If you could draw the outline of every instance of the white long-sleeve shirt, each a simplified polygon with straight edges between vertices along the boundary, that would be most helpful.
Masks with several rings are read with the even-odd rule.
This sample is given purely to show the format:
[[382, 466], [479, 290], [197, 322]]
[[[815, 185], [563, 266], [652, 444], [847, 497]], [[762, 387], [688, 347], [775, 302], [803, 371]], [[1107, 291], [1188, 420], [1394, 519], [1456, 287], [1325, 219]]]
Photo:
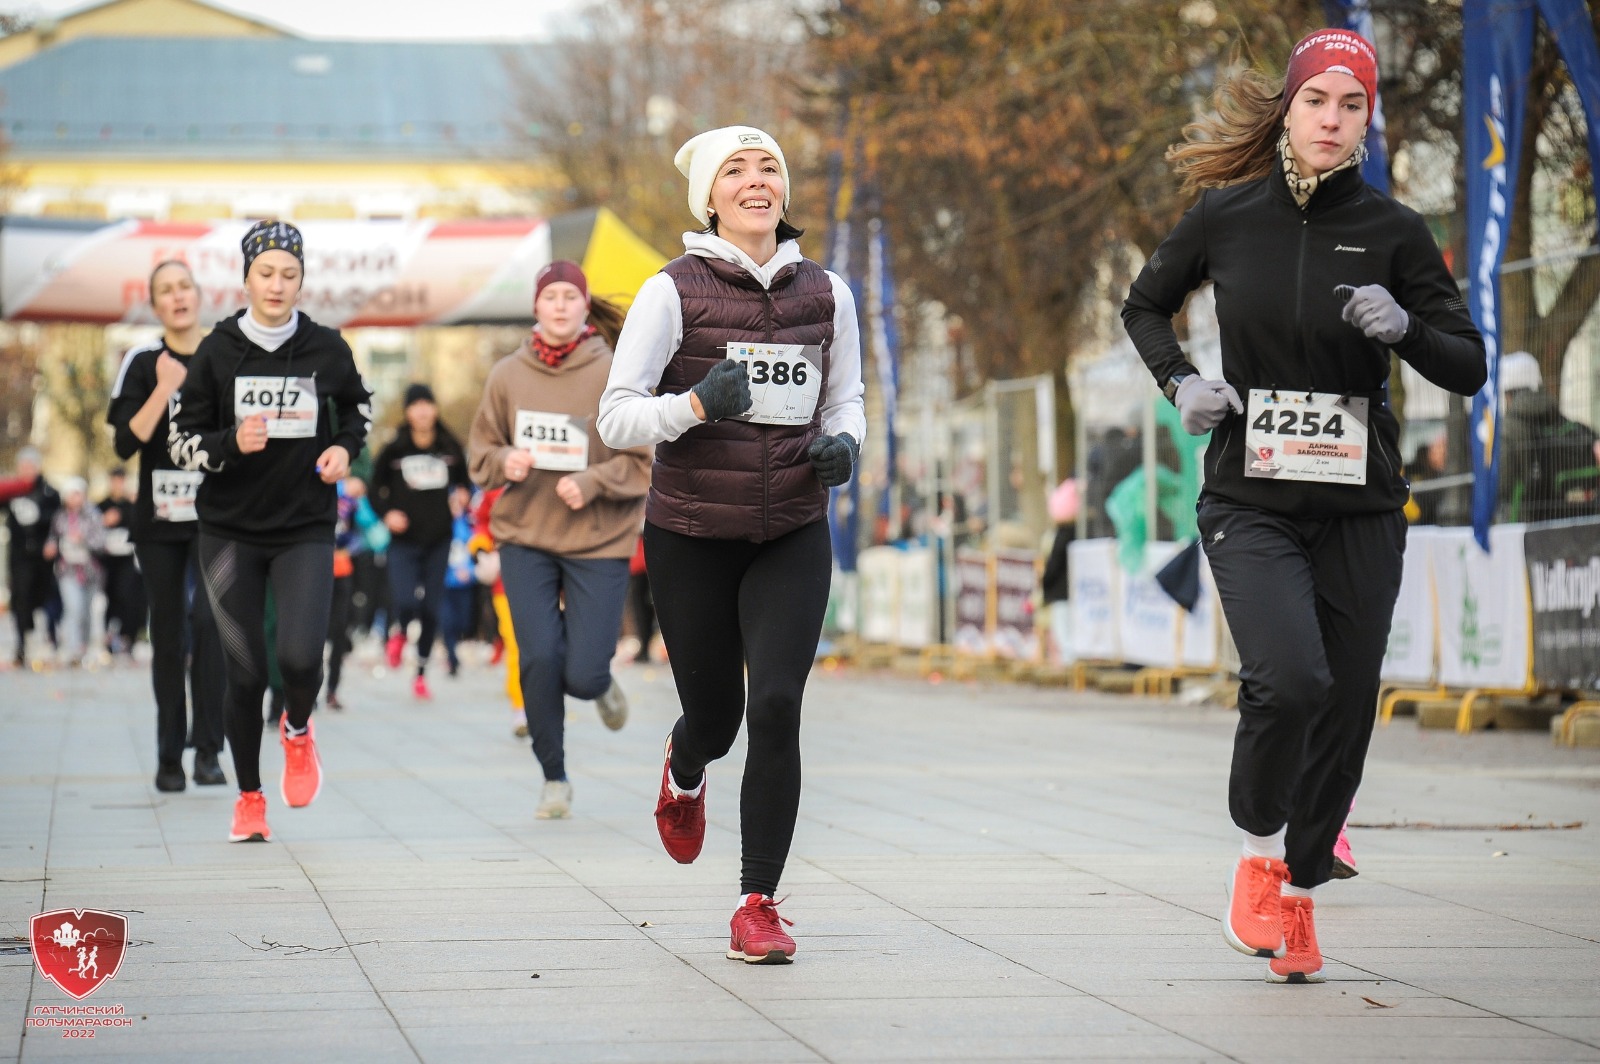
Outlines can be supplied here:
[[[681, 346], [683, 337], [681, 298], [671, 277], [660, 272], [645, 282], [632, 304], [616, 347], [608, 382], [600, 402], [596, 429], [609, 448], [625, 448], [672, 441], [703, 421], [694, 413], [689, 393], [655, 395], [665, 369]], [[821, 430], [829, 436], [847, 432], [859, 443], [864, 441], [866, 426], [859, 327], [852, 292], [840, 277], [828, 270], [834, 299], [834, 328], [826, 401], [822, 411]], [[796, 241], [783, 241], [772, 259], [760, 265], [728, 240], [709, 234], [684, 233], [685, 252], [739, 264], [766, 289], [782, 268], [803, 259]]]

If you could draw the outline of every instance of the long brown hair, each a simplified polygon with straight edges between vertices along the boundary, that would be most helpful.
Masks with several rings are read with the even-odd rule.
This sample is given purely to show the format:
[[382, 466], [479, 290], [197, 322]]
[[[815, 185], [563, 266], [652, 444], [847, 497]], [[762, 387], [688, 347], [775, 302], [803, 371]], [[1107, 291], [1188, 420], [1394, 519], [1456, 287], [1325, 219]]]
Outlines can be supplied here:
[[1187, 124], [1183, 129], [1184, 141], [1168, 148], [1166, 158], [1183, 181], [1181, 195], [1188, 196], [1209, 188], [1218, 188], [1266, 176], [1277, 163], [1284, 108], [1282, 79], [1274, 79], [1254, 70], [1245, 70], [1218, 84], [1213, 97], [1213, 112]]
[[588, 322], [595, 327], [610, 346], [615, 349], [625, 318], [625, 311], [619, 306], [598, 295], [591, 295], [589, 301]]

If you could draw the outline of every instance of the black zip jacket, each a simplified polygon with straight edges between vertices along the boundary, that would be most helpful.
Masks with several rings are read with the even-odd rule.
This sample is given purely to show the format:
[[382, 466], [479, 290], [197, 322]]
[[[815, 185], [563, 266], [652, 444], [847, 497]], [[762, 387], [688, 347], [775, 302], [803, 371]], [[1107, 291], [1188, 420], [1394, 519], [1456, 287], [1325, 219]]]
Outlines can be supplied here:
[[[449, 508], [449, 492], [457, 486], [470, 487], [465, 455], [458, 441], [441, 425], [436, 427], [433, 446], [425, 450], [415, 445], [408, 425], [401, 425], [393, 441], [380, 452], [374, 463], [369, 495], [374, 509], [380, 516], [395, 509], [405, 514], [409, 522], [406, 532], [394, 535], [395, 540], [426, 546], [436, 545], [452, 538], [454, 520]], [[445, 480], [439, 488], [419, 486], [441, 473]], [[440, 464], [438, 468], [427, 468], [435, 462]]]
[[42, 475], [36, 477], [33, 485], [27, 493], [10, 501], [5, 523], [8, 531], [8, 561], [12, 566], [42, 564], [44, 547], [51, 534], [51, 526], [55, 515], [61, 506], [61, 497]]
[[[170, 457], [179, 468], [206, 472], [196, 503], [202, 531], [229, 539], [269, 546], [300, 542], [333, 542], [338, 498], [335, 486], [323, 483], [315, 469], [318, 457], [333, 443], [345, 447], [353, 461], [361, 452], [370, 423], [370, 393], [354, 363], [350, 349], [337, 330], [316, 324], [302, 312], [295, 334], [274, 352], [267, 352], [246, 337], [237, 324], [245, 310], [219, 322], [194, 354], [180, 399], [173, 404], [169, 441]], [[241, 376], [287, 382], [285, 394], [276, 396], [276, 405], [291, 404], [303, 377], [315, 381], [315, 433], [303, 438], [270, 438], [262, 451], [247, 456], [238, 450], [236, 431]], [[259, 405], [264, 388], [253, 395]]]
[[1433, 384], [1467, 396], [1481, 389], [1487, 373], [1484, 347], [1459, 290], [1421, 216], [1365, 184], [1356, 168], [1329, 175], [1302, 210], [1276, 167], [1269, 176], [1220, 190], [1207, 190], [1162, 243], [1133, 284], [1121, 315], [1133, 344], [1161, 386], [1174, 375], [1197, 373], [1179, 345], [1171, 320], [1193, 290], [1209, 279], [1215, 286], [1224, 376], [1247, 406], [1250, 388], [1328, 392], [1369, 398], [1368, 482], [1362, 486], [1245, 477], [1245, 416], [1230, 413], [1213, 432], [1205, 460], [1203, 493], [1290, 516], [1311, 518], [1401, 509], [1409, 496], [1399, 454], [1397, 423], [1384, 390], [1389, 372], [1388, 348], [1342, 320], [1336, 285], [1384, 285], [1410, 317], [1407, 332], [1392, 349]]
[[159, 521], [155, 518], [153, 477], [156, 471], [178, 471], [169, 451], [170, 413], [182, 390], [169, 402], [167, 411], [157, 422], [148, 441], [140, 441], [130, 427], [131, 421], [155, 390], [157, 384], [156, 365], [161, 354], [167, 353], [191, 366], [193, 356], [180, 355], [166, 347], [163, 338], [129, 351], [124, 358], [114, 386], [106, 420], [112, 428], [115, 453], [124, 461], [139, 455], [139, 489], [129, 530], [134, 542], [188, 542], [197, 532], [197, 521]]

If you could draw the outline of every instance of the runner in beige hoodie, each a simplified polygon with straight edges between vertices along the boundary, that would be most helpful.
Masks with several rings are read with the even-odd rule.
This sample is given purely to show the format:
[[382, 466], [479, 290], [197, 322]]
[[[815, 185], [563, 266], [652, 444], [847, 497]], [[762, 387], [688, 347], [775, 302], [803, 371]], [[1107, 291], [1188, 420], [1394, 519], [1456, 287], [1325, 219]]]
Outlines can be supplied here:
[[537, 323], [527, 342], [492, 368], [470, 433], [469, 456], [472, 478], [484, 488], [507, 487], [491, 512], [490, 529], [499, 546], [501, 571], [520, 655], [520, 677], [533, 749], [546, 777], [536, 817], [550, 819], [570, 816], [572, 792], [564, 760], [564, 696], [596, 701], [602, 722], [615, 731], [627, 721], [627, 700], [610, 672], [628, 586], [628, 563], [641, 530], [653, 456], [651, 447], [609, 449], [595, 430], [596, 415], [612, 364], [612, 341], [622, 318], [615, 308], [588, 295], [586, 277], [576, 263], [557, 261], [542, 270], [536, 283], [534, 313]]

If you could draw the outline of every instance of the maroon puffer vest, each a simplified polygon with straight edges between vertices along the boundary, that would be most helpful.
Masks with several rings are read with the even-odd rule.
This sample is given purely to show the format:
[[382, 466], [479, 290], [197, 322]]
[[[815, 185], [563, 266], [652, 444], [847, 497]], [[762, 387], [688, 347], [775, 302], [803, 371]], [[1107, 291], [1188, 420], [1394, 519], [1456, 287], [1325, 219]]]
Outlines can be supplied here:
[[686, 254], [663, 267], [681, 295], [683, 342], [664, 371], [657, 394], [685, 393], [725, 357], [728, 341], [818, 345], [822, 348], [823, 387], [811, 424], [800, 426], [767, 426], [729, 420], [695, 426], [677, 440], [657, 445], [646, 519], [659, 527], [688, 536], [766, 542], [825, 517], [827, 493], [816, 476], [806, 451], [820, 431], [821, 415], [827, 399], [835, 304], [830, 281], [823, 267], [809, 260], [782, 268], [768, 290], [737, 264]]

